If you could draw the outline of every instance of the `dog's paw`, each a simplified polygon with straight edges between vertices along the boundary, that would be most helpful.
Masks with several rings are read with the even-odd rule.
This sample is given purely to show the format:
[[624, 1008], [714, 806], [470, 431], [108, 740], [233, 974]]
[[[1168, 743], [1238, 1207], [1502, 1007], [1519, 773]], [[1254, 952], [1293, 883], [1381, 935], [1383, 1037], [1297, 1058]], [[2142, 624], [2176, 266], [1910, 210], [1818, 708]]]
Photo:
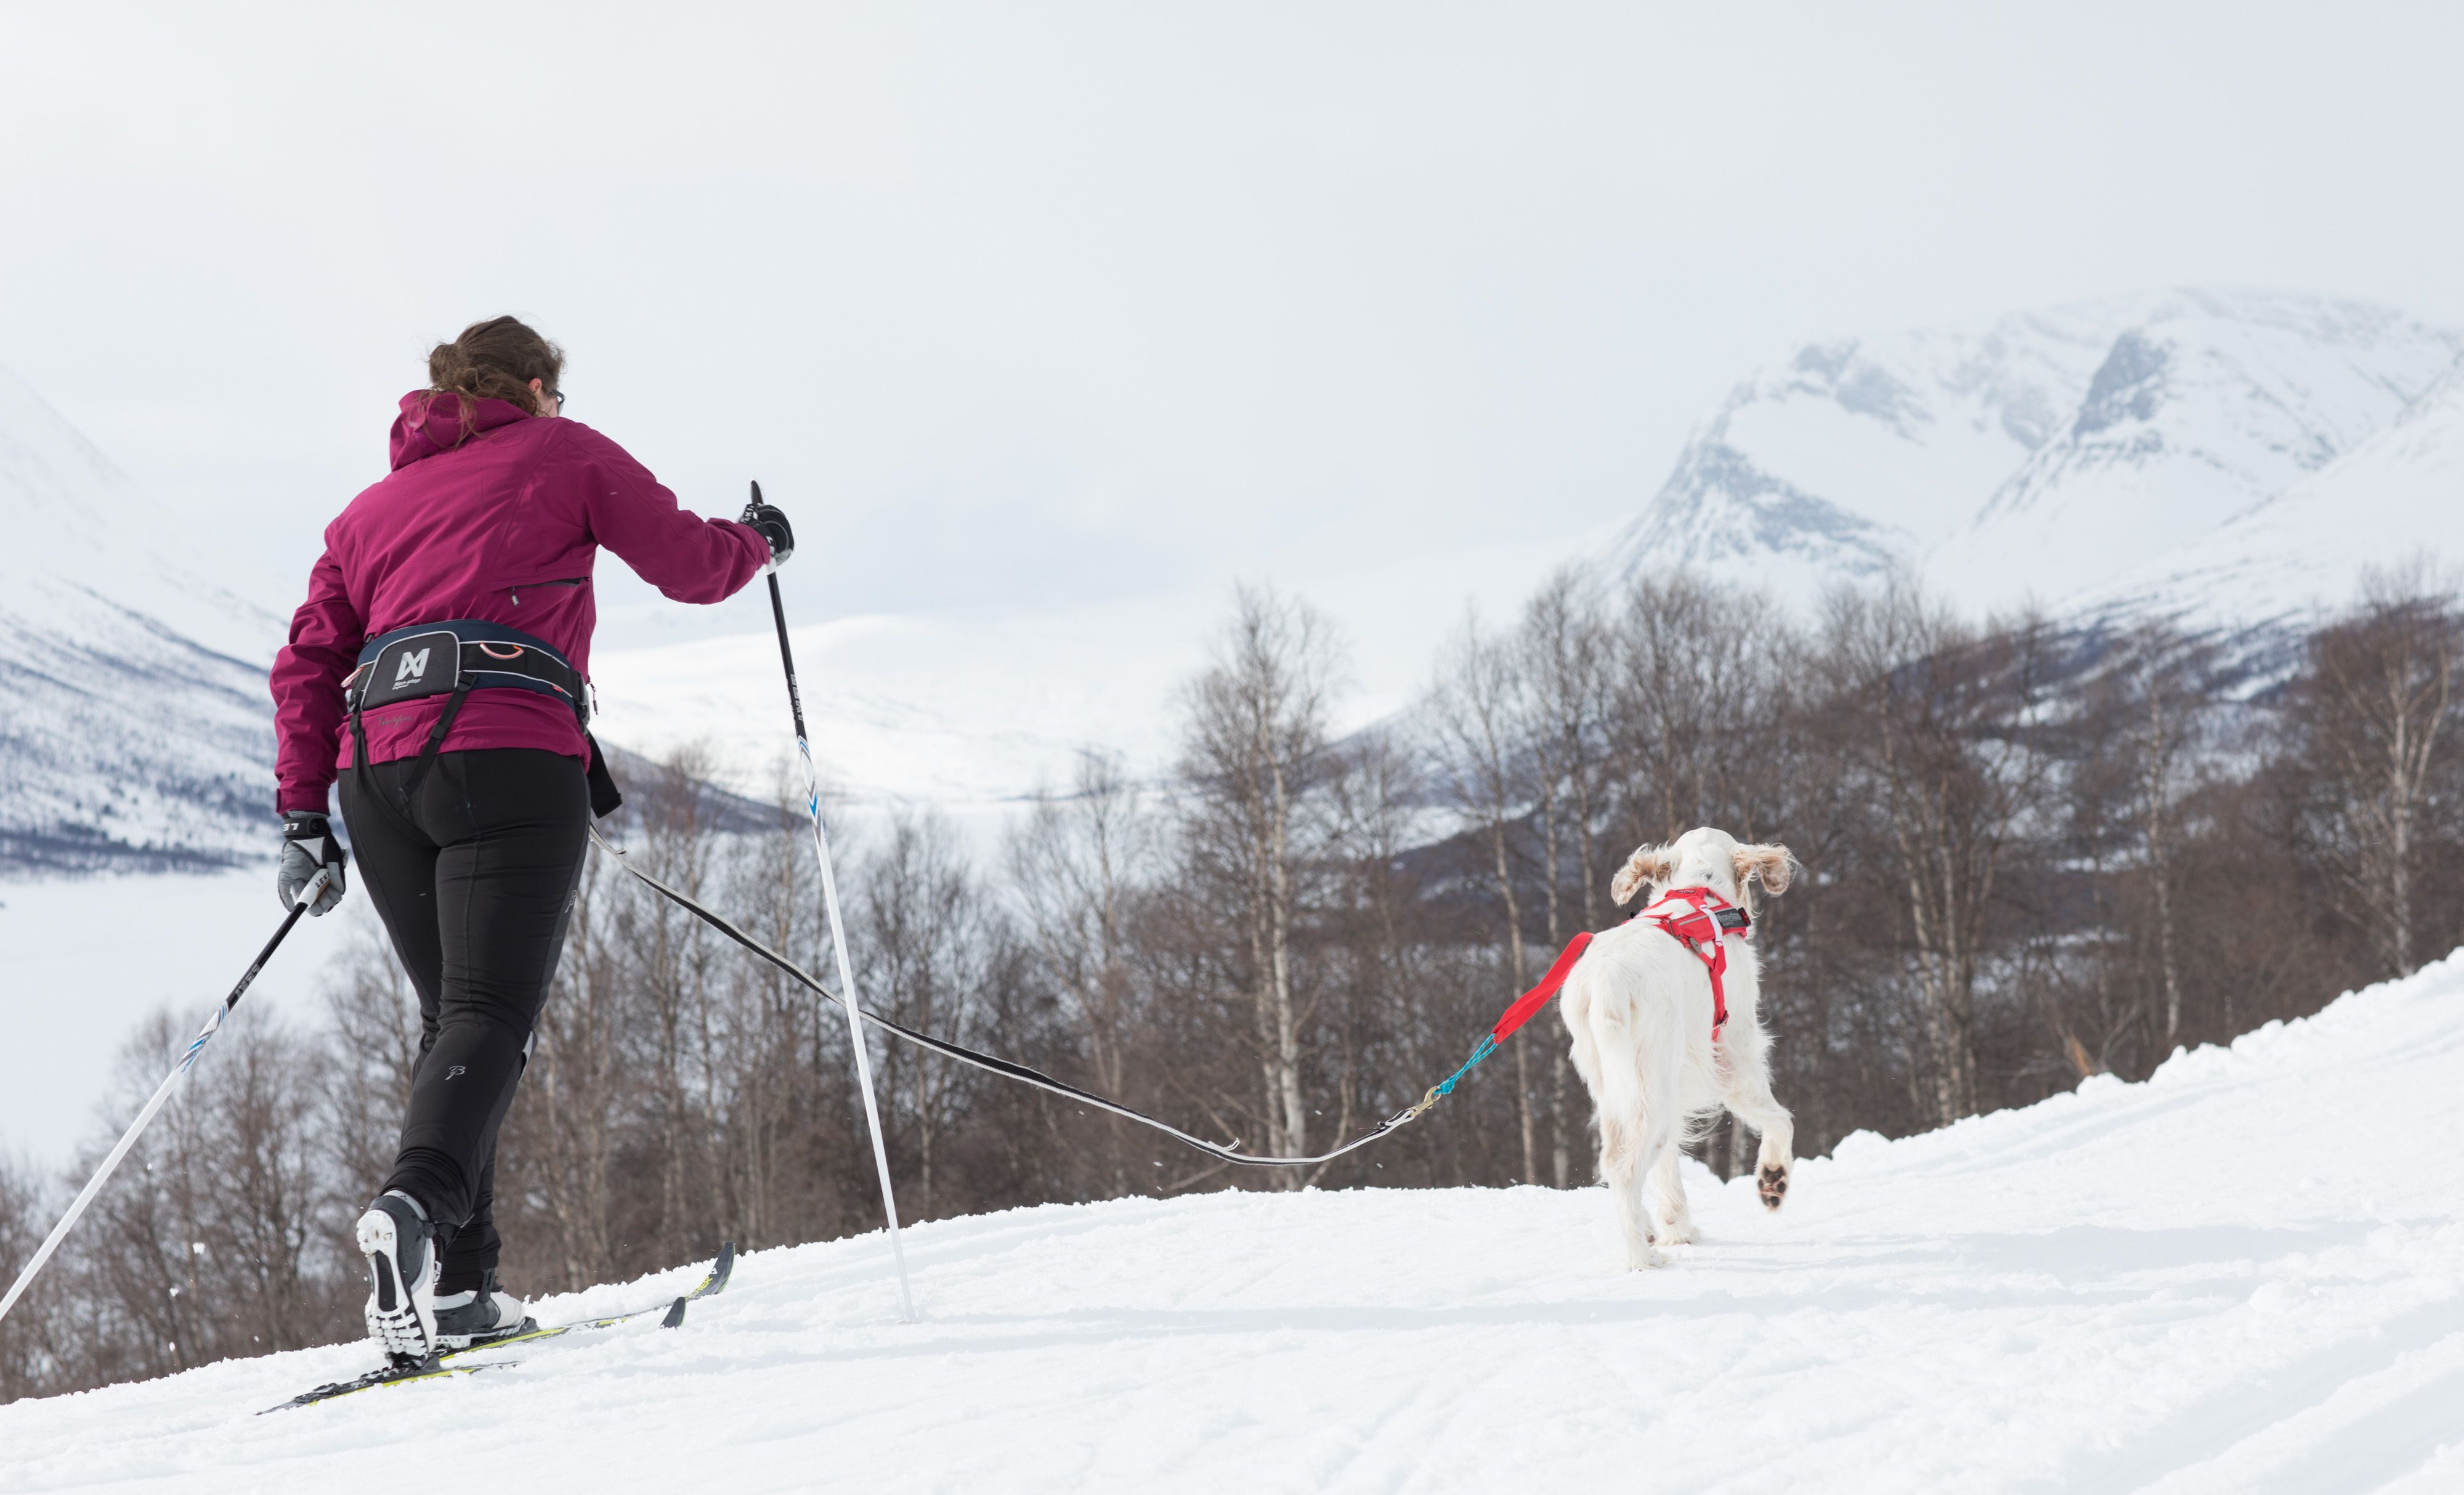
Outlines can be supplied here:
[[1784, 1164], [1766, 1164], [1759, 1169], [1757, 1176], [1757, 1192], [1766, 1208], [1774, 1211], [1782, 1206], [1789, 1187], [1790, 1169]]
[[1628, 1268], [1634, 1270], [1646, 1270], [1661, 1268], [1669, 1265], [1671, 1258], [1651, 1246], [1646, 1245], [1629, 1252]]
[[1682, 1245], [1694, 1242], [1698, 1238], [1691, 1220], [1658, 1220], [1652, 1233], [1652, 1241], [1657, 1244]]

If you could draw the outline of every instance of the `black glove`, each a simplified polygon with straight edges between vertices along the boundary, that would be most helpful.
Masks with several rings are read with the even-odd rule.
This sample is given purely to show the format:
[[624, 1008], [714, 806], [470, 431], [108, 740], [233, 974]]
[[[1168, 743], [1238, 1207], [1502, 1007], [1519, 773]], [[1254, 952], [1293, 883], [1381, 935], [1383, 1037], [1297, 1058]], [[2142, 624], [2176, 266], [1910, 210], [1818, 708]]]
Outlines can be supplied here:
[[345, 856], [324, 815], [308, 812], [289, 812], [284, 817], [284, 839], [277, 877], [278, 898], [285, 909], [293, 907], [299, 894], [321, 868], [329, 873], [328, 880], [309, 908], [311, 915], [321, 915], [340, 903], [345, 891]]
[[761, 534], [771, 548], [774, 565], [785, 562], [794, 552], [793, 532], [786, 517], [780, 509], [763, 501], [758, 482], [752, 484], [752, 496], [738, 521]]

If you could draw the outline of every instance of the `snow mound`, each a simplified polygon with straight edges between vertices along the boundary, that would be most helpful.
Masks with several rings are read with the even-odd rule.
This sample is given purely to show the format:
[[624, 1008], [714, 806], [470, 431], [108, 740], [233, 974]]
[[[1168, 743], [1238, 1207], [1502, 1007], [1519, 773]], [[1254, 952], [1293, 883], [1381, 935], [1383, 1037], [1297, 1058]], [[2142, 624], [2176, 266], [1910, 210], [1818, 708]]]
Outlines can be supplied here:
[[[299, 1490], [357, 1487], [372, 1469], [484, 1471], [489, 1484], [526, 1489], [1267, 1490], [2422, 1490], [2464, 1488], [2464, 957], [2346, 998], [2318, 1017], [2176, 1058], [2143, 1086], [2099, 1078], [2051, 1101], [1893, 1143], [1861, 1133], [1803, 1169], [1782, 1215], [1693, 1173], [1702, 1239], [1661, 1273], [1619, 1272], [1600, 1191], [1377, 1191], [1135, 1199], [941, 1221], [913, 1230], [909, 1244], [924, 1322], [898, 1326], [880, 1236], [752, 1254], [679, 1331], [631, 1327], [536, 1350], [520, 1366], [259, 1418], [255, 1411], [367, 1363], [357, 1345], [226, 1363], [163, 1380], [0, 1409], [0, 1489]], [[548, 1318], [657, 1302], [698, 1278], [690, 1268], [541, 1304]]]

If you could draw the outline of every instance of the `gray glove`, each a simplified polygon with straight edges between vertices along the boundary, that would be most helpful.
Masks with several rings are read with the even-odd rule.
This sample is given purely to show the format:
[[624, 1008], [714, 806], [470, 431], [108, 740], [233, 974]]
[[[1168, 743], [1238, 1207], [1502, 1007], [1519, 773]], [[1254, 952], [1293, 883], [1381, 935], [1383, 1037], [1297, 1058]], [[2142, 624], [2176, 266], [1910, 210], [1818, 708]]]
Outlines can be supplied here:
[[284, 816], [284, 838], [277, 876], [278, 898], [286, 910], [294, 906], [301, 892], [321, 868], [330, 874], [308, 912], [313, 915], [321, 915], [340, 903], [345, 892], [345, 856], [324, 815], [308, 812], [291, 812]]

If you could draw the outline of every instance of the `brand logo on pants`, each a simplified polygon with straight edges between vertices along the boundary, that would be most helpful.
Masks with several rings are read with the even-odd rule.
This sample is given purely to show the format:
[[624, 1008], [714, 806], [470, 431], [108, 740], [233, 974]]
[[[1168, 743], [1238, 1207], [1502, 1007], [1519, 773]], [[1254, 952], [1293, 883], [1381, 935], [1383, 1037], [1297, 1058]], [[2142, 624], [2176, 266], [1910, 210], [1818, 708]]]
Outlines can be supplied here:
[[394, 684], [398, 686], [408, 681], [424, 678], [430, 653], [430, 649], [422, 649], [415, 651], [405, 651], [400, 658]]
[[446, 1077], [449, 1081], [458, 1077], [467, 1072], [465, 1066], [459, 1065], [450, 1066]]

